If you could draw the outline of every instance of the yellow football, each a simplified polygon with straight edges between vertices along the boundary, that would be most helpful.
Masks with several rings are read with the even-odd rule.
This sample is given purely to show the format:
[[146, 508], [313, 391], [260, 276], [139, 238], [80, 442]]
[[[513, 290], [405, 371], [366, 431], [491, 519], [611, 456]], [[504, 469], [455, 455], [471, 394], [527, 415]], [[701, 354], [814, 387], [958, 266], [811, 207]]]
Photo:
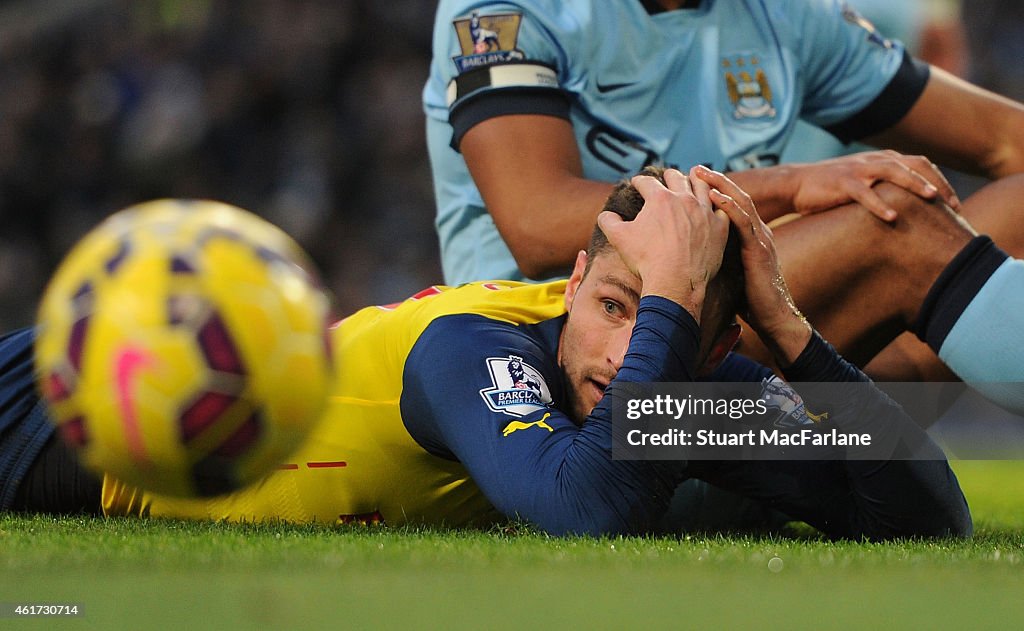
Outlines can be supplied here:
[[307, 256], [286, 233], [252, 213], [215, 201], [158, 200], [131, 207], [110, 217], [78, 242], [59, 266], [42, 297], [35, 351], [38, 386], [63, 439], [75, 448], [85, 467], [151, 491], [176, 496], [210, 496], [237, 490], [269, 473], [301, 444], [324, 409], [332, 371], [326, 332], [331, 306]]

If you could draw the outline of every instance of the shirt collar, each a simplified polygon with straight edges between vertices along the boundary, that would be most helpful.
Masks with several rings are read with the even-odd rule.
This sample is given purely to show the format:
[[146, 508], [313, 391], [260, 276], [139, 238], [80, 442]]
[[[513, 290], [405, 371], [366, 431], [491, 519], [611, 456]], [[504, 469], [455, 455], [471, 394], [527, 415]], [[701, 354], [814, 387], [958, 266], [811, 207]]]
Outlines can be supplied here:
[[[661, 13], [666, 11], [656, 0], [640, 0], [641, 3], [650, 15]], [[692, 9], [700, 7], [701, 0], [686, 0], [680, 8], [681, 9]]]

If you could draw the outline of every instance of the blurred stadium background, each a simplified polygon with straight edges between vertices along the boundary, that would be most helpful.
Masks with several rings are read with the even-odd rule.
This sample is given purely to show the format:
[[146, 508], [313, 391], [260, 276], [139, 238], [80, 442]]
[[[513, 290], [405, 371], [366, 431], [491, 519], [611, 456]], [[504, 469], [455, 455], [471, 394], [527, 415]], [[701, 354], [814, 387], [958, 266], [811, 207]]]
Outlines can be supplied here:
[[[320, 266], [343, 314], [363, 305], [395, 301], [441, 279], [433, 223], [433, 200], [423, 134], [420, 92], [427, 74], [434, 0], [0, 0], [0, 332], [31, 323], [46, 277], [74, 241], [106, 215], [138, 201], [167, 196], [218, 199], [252, 210], [283, 227], [304, 245]], [[991, 88], [1024, 99], [1024, 4], [1017, 0], [973, 0], [963, 5], [968, 44], [955, 49], [960, 9], [956, 0], [854, 0], [871, 18], [871, 4], [902, 7], [917, 20], [900, 28], [946, 30], [946, 57], [970, 54], [974, 64], [962, 70]]]
[[0, 332], [31, 323], [46, 278], [74, 241], [105, 216], [132, 203], [158, 197], [214, 198], [249, 209], [275, 222], [299, 240], [316, 259], [344, 314], [359, 306], [395, 301], [441, 279], [433, 222], [433, 199], [425, 148], [420, 94], [430, 59], [430, 35], [436, 1], [406, 0], [379, 3], [367, 0], [18, 0], [0, 2]]

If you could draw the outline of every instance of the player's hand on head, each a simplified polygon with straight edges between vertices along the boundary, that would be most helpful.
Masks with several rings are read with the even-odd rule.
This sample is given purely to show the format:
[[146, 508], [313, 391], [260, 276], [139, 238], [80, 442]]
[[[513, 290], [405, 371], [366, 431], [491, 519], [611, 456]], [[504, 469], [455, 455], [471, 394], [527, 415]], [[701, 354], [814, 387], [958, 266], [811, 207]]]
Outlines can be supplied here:
[[709, 196], [715, 207], [726, 214], [733, 225], [740, 240], [741, 256], [744, 269], [748, 313], [742, 315], [774, 352], [778, 360], [785, 364], [792, 363], [807, 344], [811, 334], [810, 326], [795, 305], [782, 275], [772, 231], [761, 219], [750, 196], [724, 174], [699, 166], [692, 170], [692, 180], [712, 187]]
[[890, 150], [857, 153], [796, 167], [797, 183], [793, 201], [795, 211], [804, 215], [820, 212], [850, 202], [858, 202], [883, 221], [895, 221], [898, 212], [885, 203], [871, 186], [879, 182], [891, 182], [927, 200], [940, 199], [956, 211], [960, 210], [960, 201], [952, 187], [935, 164], [925, 157], [906, 155]]
[[724, 213], [715, 212], [709, 196], [709, 187], [706, 183], [692, 180], [676, 169], [665, 169], [665, 185], [652, 176], [635, 176], [631, 182], [645, 200], [643, 208], [633, 221], [625, 222], [617, 215], [607, 211], [598, 216], [598, 223], [628, 268], [642, 279], [644, 295], [659, 295], [679, 303], [698, 319], [708, 281], [716, 274], [721, 264], [722, 254], [728, 233], [728, 220]]

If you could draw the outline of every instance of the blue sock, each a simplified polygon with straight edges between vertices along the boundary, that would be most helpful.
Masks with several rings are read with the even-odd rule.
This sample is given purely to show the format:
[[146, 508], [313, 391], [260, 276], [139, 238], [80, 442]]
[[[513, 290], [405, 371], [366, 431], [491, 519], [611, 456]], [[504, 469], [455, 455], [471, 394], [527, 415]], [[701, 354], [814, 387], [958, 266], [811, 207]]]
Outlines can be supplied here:
[[926, 342], [958, 376], [992, 401], [1017, 414], [1024, 414], [1024, 261], [1013, 259], [997, 247], [988, 237], [980, 236], [972, 240], [950, 263], [936, 281], [925, 300], [914, 329], [919, 338]]

